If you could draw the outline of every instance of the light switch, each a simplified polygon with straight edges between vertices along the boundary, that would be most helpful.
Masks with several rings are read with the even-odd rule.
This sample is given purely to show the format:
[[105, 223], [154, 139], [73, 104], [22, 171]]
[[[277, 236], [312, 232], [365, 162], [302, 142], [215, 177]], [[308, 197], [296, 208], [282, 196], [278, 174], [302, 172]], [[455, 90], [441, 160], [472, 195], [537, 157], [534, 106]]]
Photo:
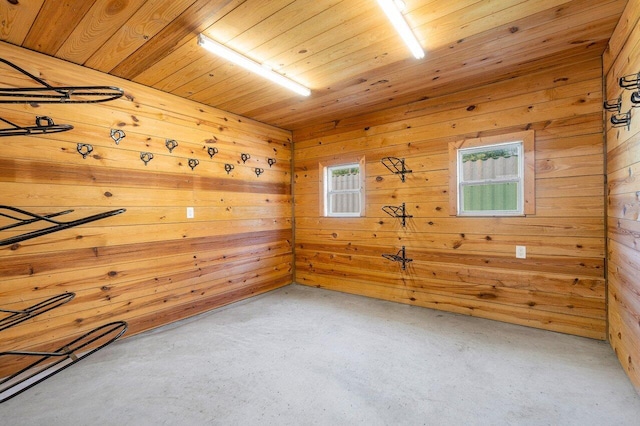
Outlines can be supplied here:
[[194, 217], [194, 208], [192, 207], [187, 207], [186, 210], [187, 219], [193, 219]]
[[516, 258], [525, 259], [526, 257], [526, 246], [516, 246]]

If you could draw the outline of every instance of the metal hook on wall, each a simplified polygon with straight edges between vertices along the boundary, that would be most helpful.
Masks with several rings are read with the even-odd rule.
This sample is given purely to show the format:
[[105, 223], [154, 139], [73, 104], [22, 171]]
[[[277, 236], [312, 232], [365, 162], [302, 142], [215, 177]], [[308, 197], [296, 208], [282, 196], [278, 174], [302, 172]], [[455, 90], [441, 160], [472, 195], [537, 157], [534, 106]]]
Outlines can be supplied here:
[[84, 160], [93, 150], [93, 148], [91, 144], [79, 143], [77, 145], [77, 152], [81, 154]]
[[631, 110], [629, 110], [629, 111], [625, 113], [615, 114], [611, 116], [610, 121], [612, 125], [612, 127], [616, 128], [621, 127], [627, 127], [627, 130], [630, 130], [631, 116]]
[[175, 140], [170, 139], [166, 139], [165, 144], [165, 145], [171, 154], [173, 150], [174, 149], [178, 146], [178, 142]]
[[634, 74], [630, 74], [619, 78], [619, 83], [620, 87], [629, 90], [640, 89], [640, 73], [636, 73]]
[[262, 168], [258, 168], [257, 166], [254, 170], [255, 173], [258, 178], [262, 173], [264, 173], [264, 169]]
[[225, 164], [224, 168], [228, 175], [233, 169], [234, 171], [234, 166], [231, 164], [227, 164], [229, 163]]
[[269, 167], [272, 167], [275, 163], [276, 165], [276, 159], [274, 158], [269, 158], [268, 157], [267, 162], [269, 165]]
[[111, 128], [110, 133], [111, 138], [115, 141], [116, 145], [118, 145], [121, 140], [126, 137], [126, 135], [124, 131], [120, 129], [112, 129]]
[[154, 157], [154, 156], [152, 153], [148, 152], [141, 152], [140, 154], [140, 158], [144, 163], [146, 167], [147, 163], [151, 161]]
[[188, 164], [192, 171], [193, 170], [194, 170], [197, 165], [199, 164], [199, 160], [195, 159], [189, 159], [188, 162]]
[[246, 163], [247, 160], [251, 158], [249, 154], [245, 153], [241, 153], [241, 159], [243, 163]]
[[603, 108], [608, 111], [615, 111], [619, 113], [621, 108], [622, 102], [622, 98], [620, 95], [616, 100], [606, 101], [603, 104]]
[[208, 155], [212, 158], [218, 153], [218, 149], [215, 147], [208, 147], [207, 150]]

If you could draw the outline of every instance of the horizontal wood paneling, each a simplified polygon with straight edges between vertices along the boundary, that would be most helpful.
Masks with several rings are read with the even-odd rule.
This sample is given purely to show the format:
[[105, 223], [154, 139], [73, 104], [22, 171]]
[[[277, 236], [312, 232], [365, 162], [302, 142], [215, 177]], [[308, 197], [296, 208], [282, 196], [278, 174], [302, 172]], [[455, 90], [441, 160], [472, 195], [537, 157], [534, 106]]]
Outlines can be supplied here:
[[[608, 300], [609, 340], [621, 364], [640, 394], [640, 295], [640, 221], [640, 182], [637, 177], [640, 173], [640, 125], [633, 109], [631, 125], [627, 128], [612, 128], [609, 121], [611, 113], [605, 113], [607, 154], [608, 197]], [[640, 20], [640, 5], [633, 1], [628, 3], [626, 8], [603, 57], [605, 70], [605, 91], [607, 99], [614, 99], [621, 95], [622, 103], [621, 112], [632, 110], [630, 99], [631, 91], [622, 89], [618, 83], [619, 78], [631, 74], [637, 74], [640, 67], [640, 30], [637, 25]]]
[[[0, 55], [55, 85], [111, 85], [124, 88], [126, 97], [104, 104], [0, 105], [0, 116], [21, 125], [32, 125], [36, 115], [48, 115], [58, 124], [73, 124], [73, 131], [37, 136], [4, 137], [0, 160], [0, 203], [42, 214], [74, 209], [60, 220], [71, 220], [114, 209], [126, 208], [122, 214], [0, 248], [0, 308], [23, 309], [51, 296], [68, 291], [77, 293], [74, 301], [34, 319], [2, 332], [0, 350], [55, 348], [94, 327], [115, 320], [126, 320], [130, 327], [126, 336], [288, 284], [292, 281], [291, 133], [263, 124], [39, 54], [2, 43]], [[21, 76], [2, 69], [0, 79], [5, 84], [34, 86]], [[42, 224], [36, 223], [0, 232], [0, 239], [42, 228]], [[24, 361], [16, 358], [2, 362], [0, 377]], [[76, 150], [78, 143], [91, 143], [93, 152], [84, 159]], [[110, 135], [111, 128], [123, 130], [126, 135], [117, 145]], [[140, 160], [140, 152], [153, 152], [154, 158], [146, 165]], [[171, 153], [165, 146], [166, 139], [175, 139], [179, 144]], [[195, 208], [195, 218], [186, 219], [186, 206]], [[213, 145], [219, 151], [212, 159], [206, 150]], [[188, 159], [197, 159], [200, 163], [191, 170]], [[236, 167], [228, 175], [224, 169], [226, 163]], [[246, 163], [239, 158], [242, 152], [251, 155]], [[8, 218], [0, 218], [0, 226], [11, 223]], [[259, 177], [254, 171], [257, 167], [265, 170]]]
[[[605, 238], [604, 167], [602, 127], [602, 73], [600, 60], [589, 61], [541, 70], [527, 76], [361, 116], [354, 116], [339, 122], [317, 122], [294, 133], [294, 174], [295, 196], [296, 279], [299, 283], [601, 339], [606, 338]], [[519, 217], [487, 218], [449, 216], [448, 142], [524, 130], [535, 130], [536, 214]], [[366, 162], [366, 218], [326, 218], [318, 216], [321, 193], [319, 163], [363, 156]], [[404, 183], [385, 168], [380, 159], [387, 156], [403, 157], [409, 170]], [[383, 206], [404, 203], [410, 217], [406, 227], [382, 211]], [[380, 256], [384, 253], [395, 254], [404, 245], [411, 261], [404, 272], [399, 265]], [[515, 245], [527, 246], [527, 259], [515, 259]]]

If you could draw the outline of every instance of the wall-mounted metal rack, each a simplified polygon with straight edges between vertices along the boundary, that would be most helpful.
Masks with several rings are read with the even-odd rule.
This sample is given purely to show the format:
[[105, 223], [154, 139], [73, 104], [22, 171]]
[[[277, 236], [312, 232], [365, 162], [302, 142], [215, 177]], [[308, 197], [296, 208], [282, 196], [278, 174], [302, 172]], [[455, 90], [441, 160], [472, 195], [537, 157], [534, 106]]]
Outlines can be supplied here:
[[111, 86], [73, 86], [55, 87], [50, 85], [43, 80], [31, 74], [25, 70], [5, 59], [0, 58], [0, 62], [5, 64], [29, 78], [39, 85], [37, 87], [15, 88], [0, 88], [0, 103], [4, 104], [15, 103], [94, 103], [105, 102], [117, 99], [123, 96], [124, 92], [122, 89]]
[[382, 254], [382, 257], [395, 262], [400, 262], [402, 270], [406, 270], [406, 266], [408, 262], [409, 263], [413, 261], [413, 259], [409, 258], [406, 257], [406, 253], [405, 246], [401, 246], [403, 247], [395, 254]]
[[75, 297], [75, 293], [67, 292], [49, 298], [26, 308], [19, 310], [14, 310], [0, 309], [0, 312], [8, 314], [8, 315], [0, 320], [0, 331], [10, 328], [18, 324], [62, 305], [70, 301]]
[[128, 327], [126, 321], [116, 321], [97, 327], [77, 338], [52, 351], [35, 352], [31, 351], [10, 351], [0, 352], [0, 357], [10, 356], [29, 357], [35, 361], [13, 374], [0, 380], [0, 403], [4, 402], [27, 390], [63, 370], [112, 343], [124, 334]]
[[402, 182], [405, 182], [405, 174], [412, 173], [412, 170], [407, 169], [405, 164], [405, 160], [395, 157], [385, 157], [381, 159], [382, 164], [390, 171], [395, 174], [399, 174], [401, 178]]
[[14, 220], [14, 223], [0, 227], [0, 231], [14, 228], [42, 221], [52, 224], [54, 226], [32, 231], [19, 235], [0, 240], [0, 246], [11, 245], [26, 240], [37, 237], [42, 236], [73, 227], [123, 213], [127, 209], [119, 209], [97, 214], [66, 222], [54, 220], [52, 218], [73, 212], [73, 209], [47, 215], [41, 215], [10, 206], [0, 205], [0, 216]]
[[6, 119], [0, 117], [0, 120], [12, 127], [0, 129], [0, 137], [11, 136], [18, 136], [23, 135], [27, 136], [63, 132], [73, 129], [73, 125], [63, 124], [55, 124], [51, 118], [46, 116], [36, 116], [35, 122], [35, 126], [19, 126]]
[[381, 207], [383, 211], [392, 217], [395, 217], [401, 219], [402, 227], [406, 227], [406, 219], [414, 217], [411, 215], [407, 215], [406, 210], [405, 203], [403, 203], [399, 206], [395, 206], [389, 205]]

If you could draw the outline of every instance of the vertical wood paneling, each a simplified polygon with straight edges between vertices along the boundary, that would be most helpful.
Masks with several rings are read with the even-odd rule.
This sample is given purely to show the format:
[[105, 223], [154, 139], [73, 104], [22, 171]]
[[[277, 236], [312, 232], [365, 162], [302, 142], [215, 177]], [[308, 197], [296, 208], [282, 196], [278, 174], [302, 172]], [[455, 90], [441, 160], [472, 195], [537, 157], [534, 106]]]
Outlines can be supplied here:
[[632, 122], [629, 128], [611, 128], [610, 119], [612, 113], [605, 113], [607, 156], [608, 190], [608, 300], [609, 340], [620, 361], [639, 393], [640, 391], [640, 227], [638, 222], [640, 210], [640, 182], [637, 177], [640, 172], [640, 124], [630, 101], [631, 90], [622, 90], [618, 83], [620, 77], [631, 74], [637, 74], [640, 70], [640, 30], [637, 25], [640, 18], [640, 6], [638, 2], [630, 1], [604, 55], [606, 97], [611, 100], [621, 95], [622, 101], [621, 113], [632, 110]]
[[[33, 124], [36, 115], [48, 115], [57, 123], [73, 124], [73, 131], [37, 136], [3, 137], [0, 153], [0, 203], [43, 214], [73, 209], [65, 221], [118, 208], [126, 208], [126, 213], [0, 248], [0, 308], [22, 309], [63, 291], [76, 292], [76, 299], [62, 307], [3, 332], [0, 350], [53, 348], [96, 326], [114, 320], [124, 320], [130, 323], [129, 335], [291, 283], [292, 279], [291, 133], [133, 83], [6, 44], [0, 44], [0, 56], [46, 79], [52, 85], [111, 85], [124, 88], [126, 97], [104, 104], [0, 105], [0, 116], [21, 125]], [[0, 85], [34, 86], [27, 80], [4, 65], [0, 72]], [[36, 222], [21, 229], [0, 230], [0, 240], [40, 227]], [[76, 150], [78, 143], [91, 143], [94, 151], [84, 159]], [[17, 361], [3, 360], [0, 376], [15, 368]], [[116, 144], [110, 135], [112, 129], [124, 130], [126, 137]], [[154, 154], [147, 166], [140, 159], [141, 151]], [[178, 144], [171, 153], [165, 145], [166, 139], [176, 140]], [[187, 220], [185, 207], [194, 207], [196, 217]], [[219, 150], [212, 158], [207, 152], [209, 146]], [[236, 167], [228, 175], [224, 168], [226, 163]], [[189, 165], [190, 158], [200, 162], [193, 170]], [[251, 156], [244, 164], [240, 157], [243, 152]], [[11, 222], [7, 218], [0, 218], [0, 226]], [[259, 177], [254, 171], [257, 167], [265, 170]], [[268, 158], [277, 160], [269, 165]]]
[[[601, 106], [602, 63], [597, 59], [539, 71], [530, 75], [445, 96], [330, 123], [319, 122], [294, 132], [296, 249], [296, 281], [304, 284], [601, 339], [606, 338], [605, 281], [604, 167]], [[448, 143], [461, 139], [493, 136], [525, 130], [535, 131], [536, 213], [525, 217], [493, 218], [458, 217], [449, 215]], [[367, 217], [361, 218], [325, 218], [319, 216], [320, 182], [318, 163], [365, 156]], [[403, 158], [411, 172], [404, 183], [381, 164], [381, 158], [388, 156]], [[409, 217], [406, 227], [382, 211], [383, 205], [398, 205], [405, 202]], [[399, 265], [380, 256], [384, 253], [394, 254], [404, 245], [407, 257], [413, 259], [404, 272]], [[527, 259], [515, 259], [515, 245], [527, 246]]]

